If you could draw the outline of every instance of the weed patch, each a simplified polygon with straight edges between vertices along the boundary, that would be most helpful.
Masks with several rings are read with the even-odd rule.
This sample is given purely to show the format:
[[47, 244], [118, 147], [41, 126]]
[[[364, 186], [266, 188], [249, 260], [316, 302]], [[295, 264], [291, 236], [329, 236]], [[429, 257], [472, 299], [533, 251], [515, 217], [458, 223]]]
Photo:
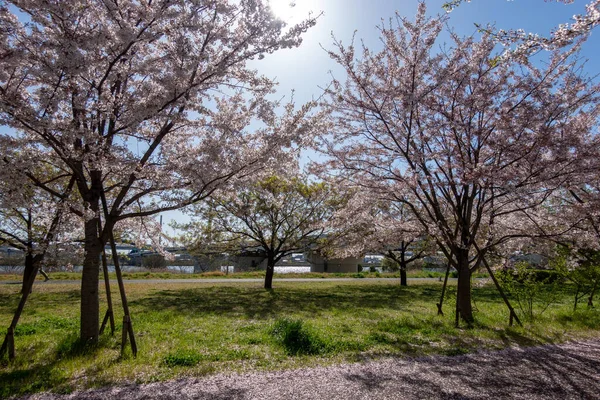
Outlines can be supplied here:
[[168, 367], [185, 366], [194, 366], [198, 364], [203, 358], [203, 356], [197, 352], [192, 350], [177, 350], [176, 352], [169, 354], [163, 359], [163, 363]]
[[282, 318], [275, 321], [272, 331], [272, 335], [279, 344], [283, 346], [287, 354], [292, 355], [314, 355], [323, 353], [326, 349], [324, 341], [301, 320], [290, 320], [286, 318]]

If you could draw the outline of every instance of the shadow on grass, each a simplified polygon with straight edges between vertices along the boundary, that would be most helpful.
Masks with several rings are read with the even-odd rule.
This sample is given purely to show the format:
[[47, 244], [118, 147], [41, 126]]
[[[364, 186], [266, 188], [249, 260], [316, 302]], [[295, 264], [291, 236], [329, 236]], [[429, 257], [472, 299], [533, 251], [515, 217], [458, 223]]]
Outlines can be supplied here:
[[598, 329], [600, 326], [600, 312], [596, 309], [583, 306], [578, 310], [574, 312], [567, 314], [562, 314], [558, 316], [557, 320], [561, 323], [568, 324], [581, 328]]
[[265, 319], [290, 313], [303, 313], [313, 315], [318, 315], [325, 311], [338, 310], [349, 310], [401, 309], [416, 301], [433, 302], [438, 289], [432, 286], [422, 285], [404, 288], [393, 285], [341, 285], [325, 289], [297, 288], [285, 287], [267, 291], [261, 288], [225, 286], [175, 290], [163, 290], [130, 303], [138, 312], [153, 311], [171, 311], [185, 315], [218, 314], [238, 315], [253, 318]]
[[[492, 302], [497, 302], [500, 298], [498, 291], [494, 285], [490, 284], [482, 287], [473, 287], [473, 297], [475, 301]], [[542, 289], [549, 293], [550, 292], [557, 294], [560, 299], [570, 299], [574, 295], [575, 289], [573, 285], [567, 283], [560, 285], [548, 285], [542, 286]], [[502, 283], [500, 284], [506, 292], [506, 289]], [[508, 297], [511, 298], [510, 293], [507, 293]]]
[[[479, 322], [470, 327], [455, 328], [452, 321], [435, 316], [413, 316], [415, 315], [392, 319], [384, 319], [369, 328], [370, 333], [366, 336], [366, 340], [373, 345], [381, 345], [399, 354], [414, 356], [420, 356], [430, 354], [440, 354], [453, 356], [476, 352], [486, 348], [513, 347], [527, 347], [551, 344], [564, 341], [559, 335], [516, 327], [500, 327]], [[370, 353], [376, 356], [381, 355], [376, 353]]]
[[[31, 309], [35, 309], [43, 306], [44, 310], [48, 310], [50, 308], [62, 308], [65, 304], [69, 304], [78, 302], [80, 298], [80, 290], [67, 290], [69, 291], [53, 292], [38, 292], [34, 291], [29, 297], [27, 301], [25, 312]], [[20, 293], [0, 293], [0, 314], [8, 314], [12, 316], [13, 315], [21, 297]]]
[[6, 398], [13, 395], [21, 395], [50, 389], [65, 383], [67, 378], [59, 375], [54, 363], [39, 365], [26, 369], [19, 369], [6, 372], [0, 371], [0, 382], [2, 382], [0, 389], [0, 398]]
[[[5, 398], [9, 396], [20, 395], [51, 390], [56, 393], [70, 393], [74, 389], [70, 383], [72, 377], [60, 368], [58, 364], [64, 359], [93, 358], [108, 347], [111, 339], [107, 336], [103, 336], [97, 345], [88, 345], [82, 344], [76, 335], [72, 334], [67, 336], [59, 343], [53, 356], [39, 361], [28, 368], [16, 369], [9, 371], [0, 371], [0, 380], [2, 384], [0, 388], [0, 398]], [[6, 359], [0, 361], [0, 367], [5, 368], [10, 365]], [[28, 354], [24, 352], [17, 357], [26, 358]], [[95, 372], [99, 371], [98, 366], [94, 366]], [[113, 361], [118, 362], [119, 358]]]

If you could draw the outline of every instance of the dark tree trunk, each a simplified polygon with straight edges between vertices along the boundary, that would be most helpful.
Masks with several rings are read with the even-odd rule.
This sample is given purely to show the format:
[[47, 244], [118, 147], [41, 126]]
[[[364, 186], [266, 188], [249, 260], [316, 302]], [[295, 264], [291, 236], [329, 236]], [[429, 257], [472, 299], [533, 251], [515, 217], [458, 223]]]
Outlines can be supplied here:
[[267, 266], [265, 278], [264, 288], [267, 289], [272, 289], [273, 274], [274, 274], [275, 261], [274, 257], [269, 256], [267, 260]]
[[400, 263], [400, 282], [401, 286], [407, 286], [407, 265], [404, 261]]
[[28, 208], [27, 213], [27, 243], [25, 261], [23, 277], [21, 292], [23, 294], [29, 281], [29, 279], [34, 271], [33, 240], [33, 229], [32, 212], [31, 208]]
[[449, 259], [447, 266], [441, 294], [439, 303], [436, 304], [438, 309], [438, 315], [444, 315], [443, 310], [444, 309], [442, 309], [446, 291], [451, 265], [450, 261]]
[[588, 304], [587, 302], [588, 307], [593, 307], [593, 300], [596, 290], [597, 292], [599, 282], [598, 278], [595, 282], [588, 299]]
[[93, 217], [85, 221], [84, 228], [84, 255], [81, 286], [80, 325], [80, 339], [82, 343], [94, 344], [98, 342], [99, 334], [99, 279], [101, 254], [105, 243], [98, 232], [100, 204], [100, 200], [103, 196], [102, 177], [102, 172], [98, 170], [89, 171], [90, 187], [83, 178], [84, 173], [76, 174], [77, 179], [76, 183], [80, 194], [88, 211], [92, 213]]
[[34, 258], [30, 251], [28, 252], [25, 257], [25, 264], [22, 283], [21, 294], [23, 294], [26, 289], [27, 284], [34, 270], [33, 260]]
[[458, 273], [457, 298], [457, 311], [462, 319], [469, 324], [470, 324], [474, 321], [472, 309], [471, 296], [471, 271], [469, 267], [468, 251], [462, 249], [457, 251]]
[[6, 334], [3, 342], [0, 348], [0, 359], [4, 358], [4, 354], [8, 351], [9, 360], [15, 359], [14, 344], [14, 332], [22, 313], [26, 302], [29, 295], [32, 291], [33, 283], [43, 255], [39, 255], [31, 258], [32, 271], [30, 273], [28, 281], [25, 282], [25, 285], [22, 291], [21, 299]]
[[[99, 282], [100, 260], [103, 244], [98, 235], [98, 218], [94, 218], [85, 222], [85, 243], [84, 247], [85, 253], [83, 262], [83, 266], [81, 288], [81, 295], [80, 338], [83, 343], [97, 343], [99, 334], [99, 292], [98, 288]], [[96, 210], [98, 204], [96, 202]]]

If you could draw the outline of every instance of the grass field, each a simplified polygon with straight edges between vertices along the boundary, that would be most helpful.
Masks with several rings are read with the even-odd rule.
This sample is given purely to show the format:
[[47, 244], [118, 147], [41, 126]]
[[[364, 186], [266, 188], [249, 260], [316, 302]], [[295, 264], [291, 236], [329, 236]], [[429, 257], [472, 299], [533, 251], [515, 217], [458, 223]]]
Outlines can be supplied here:
[[[120, 327], [113, 337], [105, 332], [96, 348], [81, 348], [77, 342], [79, 294], [75, 285], [37, 285], [15, 334], [17, 359], [10, 363], [2, 360], [0, 368], [0, 397], [46, 390], [61, 392], [125, 382], [149, 382], [188, 376], [199, 376], [220, 372], [280, 369], [358, 361], [386, 356], [415, 356], [433, 354], [457, 355], [482, 349], [496, 349], [514, 345], [532, 345], [600, 336], [600, 311], [583, 308], [574, 314], [568, 285], [545, 313], [521, 327], [508, 327], [508, 314], [492, 286], [474, 288], [476, 324], [471, 328], [454, 328], [453, 323], [453, 295], [451, 289], [445, 307], [446, 317], [437, 317], [435, 304], [439, 299], [441, 284], [437, 282], [419, 283], [402, 289], [396, 280], [374, 281], [358, 280], [346, 282], [319, 280], [312, 282], [274, 282], [275, 289], [267, 292], [257, 283], [184, 283], [138, 284], [126, 286], [139, 349], [138, 357], [120, 356]], [[0, 285], [0, 334], [4, 335], [19, 298], [17, 285]], [[118, 323], [121, 309], [118, 302], [115, 306]], [[112, 299], [119, 298], [116, 290]]]
[[[265, 278], [265, 271], [257, 271], [239, 272], [228, 274], [218, 271], [214, 271], [195, 274], [185, 273], [181, 273], [165, 270], [152, 270], [154, 271], [132, 272], [123, 272], [124, 279], [221, 279], [225, 278], [230, 279]], [[365, 271], [356, 273], [274, 273], [275, 278], [312, 278], [316, 279], [337, 278], [394, 278], [399, 279], [399, 272], [369, 272]], [[81, 280], [81, 273], [73, 272], [50, 272], [48, 274], [51, 280]], [[408, 271], [408, 277], [413, 278], [439, 278], [444, 276], [444, 273], [420, 270]], [[18, 281], [22, 279], [22, 275], [15, 273], [0, 273], [0, 281]], [[109, 273], [111, 279], [116, 279], [115, 273]], [[487, 277], [487, 274], [477, 274], [476, 277]], [[40, 281], [44, 279], [41, 274], [36, 277]]]

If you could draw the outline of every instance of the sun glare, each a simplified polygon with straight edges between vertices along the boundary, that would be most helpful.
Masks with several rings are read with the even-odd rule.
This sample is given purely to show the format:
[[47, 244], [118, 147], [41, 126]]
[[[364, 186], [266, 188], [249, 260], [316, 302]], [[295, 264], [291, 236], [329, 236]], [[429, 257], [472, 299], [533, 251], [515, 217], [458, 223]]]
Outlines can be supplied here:
[[306, 19], [312, 10], [313, 14], [316, 10], [316, 0], [269, 0], [270, 7], [276, 17], [288, 23], [296, 23]]

